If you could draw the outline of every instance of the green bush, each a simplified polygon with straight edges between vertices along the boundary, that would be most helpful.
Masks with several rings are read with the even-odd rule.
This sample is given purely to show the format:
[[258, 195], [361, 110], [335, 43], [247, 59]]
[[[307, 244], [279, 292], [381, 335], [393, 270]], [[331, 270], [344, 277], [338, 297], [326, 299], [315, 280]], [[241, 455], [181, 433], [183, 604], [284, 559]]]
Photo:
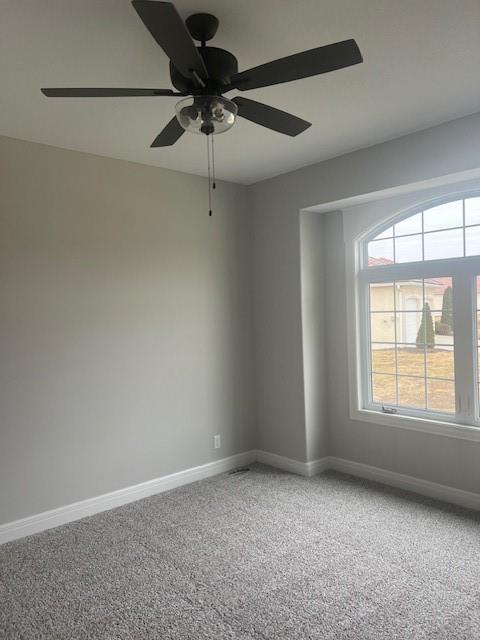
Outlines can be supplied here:
[[441, 321], [436, 321], [435, 324], [435, 333], [438, 335], [451, 336], [453, 332], [452, 331], [452, 327], [448, 324]]
[[[452, 287], [448, 286], [445, 291], [443, 295], [442, 310], [441, 319], [441, 323], [449, 326], [452, 331], [453, 329], [453, 294]], [[449, 334], [442, 334], [445, 335], [451, 335]]]
[[417, 347], [422, 348], [425, 343], [428, 348], [433, 348], [435, 345], [434, 328], [432, 315], [429, 303], [427, 302], [423, 306], [422, 318], [416, 340]]

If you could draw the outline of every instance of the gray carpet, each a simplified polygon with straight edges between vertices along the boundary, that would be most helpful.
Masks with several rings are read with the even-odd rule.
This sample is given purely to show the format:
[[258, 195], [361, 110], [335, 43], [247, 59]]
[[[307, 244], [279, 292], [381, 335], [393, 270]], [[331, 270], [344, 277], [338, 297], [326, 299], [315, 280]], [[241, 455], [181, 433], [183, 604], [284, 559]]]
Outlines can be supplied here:
[[308, 479], [256, 465], [245, 475], [222, 475], [159, 495], [0, 547], [0, 639], [65, 639], [192, 640], [213, 639], [338, 640], [399, 639], [478, 640], [480, 636], [480, 514], [331, 472]]

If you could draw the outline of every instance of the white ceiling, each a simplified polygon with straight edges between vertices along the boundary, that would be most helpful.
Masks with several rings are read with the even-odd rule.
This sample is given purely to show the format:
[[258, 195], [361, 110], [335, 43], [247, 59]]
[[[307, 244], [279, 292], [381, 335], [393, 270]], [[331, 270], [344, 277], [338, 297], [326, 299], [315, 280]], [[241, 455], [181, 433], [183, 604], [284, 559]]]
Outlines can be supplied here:
[[[472, 0], [177, 0], [176, 6], [184, 18], [197, 11], [213, 12], [220, 20], [220, 29], [212, 44], [229, 50], [237, 56], [241, 70], [296, 52], [354, 36], [364, 56], [364, 64], [314, 78], [243, 93], [311, 121], [313, 126], [295, 139], [284, 136], [240, 119], [232, 130], [215, 138], [218, 177], [241, 183], [250, 183], [480, 110], [480, 1]], [[170, 87], [167, 58], [142, 23], [128, 0], [0, 0], [0, 134], [8, 136], [204, 175], [206, 168], [205, 138], [186, 133], [173, 148], [150, 149], [149, 144], [173, 115], [175, 98], [49, 99], [40, 94], [41, 86]]]

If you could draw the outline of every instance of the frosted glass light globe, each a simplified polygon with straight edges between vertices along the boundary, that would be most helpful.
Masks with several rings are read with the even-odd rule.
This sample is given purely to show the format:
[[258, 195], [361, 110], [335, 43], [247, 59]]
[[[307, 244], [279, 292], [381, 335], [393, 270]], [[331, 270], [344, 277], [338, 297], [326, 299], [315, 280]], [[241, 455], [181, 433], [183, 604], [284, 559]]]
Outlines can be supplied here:
[[178, 102], [175, 107], [178, 121], [185, 130], [193, 133], [204, 134], [217, 134], [225, 132], [232, 127], [235, 121], [238, 110], [237, 105], [233, 102], [220, 96], [195, 96], [186, 98]]

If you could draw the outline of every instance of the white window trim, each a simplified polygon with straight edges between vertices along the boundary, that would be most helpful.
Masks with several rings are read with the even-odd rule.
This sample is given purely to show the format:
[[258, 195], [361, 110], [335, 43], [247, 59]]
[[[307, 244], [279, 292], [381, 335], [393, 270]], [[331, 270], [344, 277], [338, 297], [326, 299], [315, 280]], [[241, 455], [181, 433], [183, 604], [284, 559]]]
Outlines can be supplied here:
[[[410, 196], [411, 207], [392, 211], [376, 224], [370, 225], [369, 230], [355, 237], [345, 238], [347, 314], [347, 343], [349, 367], [349, 406], [351, 419], [374, 424], [473, 441], [480, 442], [480, 422], [475, 422], [475, 416], [479, 416], [477, 395], [474, 391], [476, 387], [476, 366], [471, 365], [473, 380], [464, 390], [462, 400], [463, 412], [457, 407], [459, 414], [449, 419], [445, 414], [431, 414], [425, 415], [424, 411], [407, 410], [401, 414], [387, 414], [372, 408], [363, 406], [366, 364], [365, 359], [365, 346], [369, 341], [365, 335], [366, 315], [364, 289], [365, 284], [362, 280], [362, 262], [366, 238], [370, 236], [373, 228], [379, 233], [394, 221], [398, 221], [421, 210], [435, 206], [444, 202], [479, 195], [478, 187], [472, 190], [468, 189], [454, 193], [453, 189], [439, 197], [432, 197], [422, 200], [420, 197], [414, 205]], [[480, 274], [480, 256], [475, 256], [432, 261], [424, 261], [416, 263], [405, 263], [368, 268], [370, 278], [374, 278], [376, 271], [380, 280], [388, 278], [388, 272], [396, 274], [391, 280], [406, 277], [432, 277], [440, 275], [451, 275], [456, 278], [455, 294], [457, 298], [457, 306], [461, 310], [461, 297], [467, 295], [473, 296], [473, 286], [467, 286], [466, 270]], [[472, 341], [473, 346], [473, 314], [467, 318], [460, 313], [460, 317], [456, 317], [456, 323], [471, 323]], [[463, 415], [471, 424], [465, 424], [459, 421]], [[475, 312], [475, 306], [472, 299], [470, 308]], [[456, 358], [467, 354], [458, 353], [456, 348]], [[473, 356], [471, 347], [469, 357]]]

